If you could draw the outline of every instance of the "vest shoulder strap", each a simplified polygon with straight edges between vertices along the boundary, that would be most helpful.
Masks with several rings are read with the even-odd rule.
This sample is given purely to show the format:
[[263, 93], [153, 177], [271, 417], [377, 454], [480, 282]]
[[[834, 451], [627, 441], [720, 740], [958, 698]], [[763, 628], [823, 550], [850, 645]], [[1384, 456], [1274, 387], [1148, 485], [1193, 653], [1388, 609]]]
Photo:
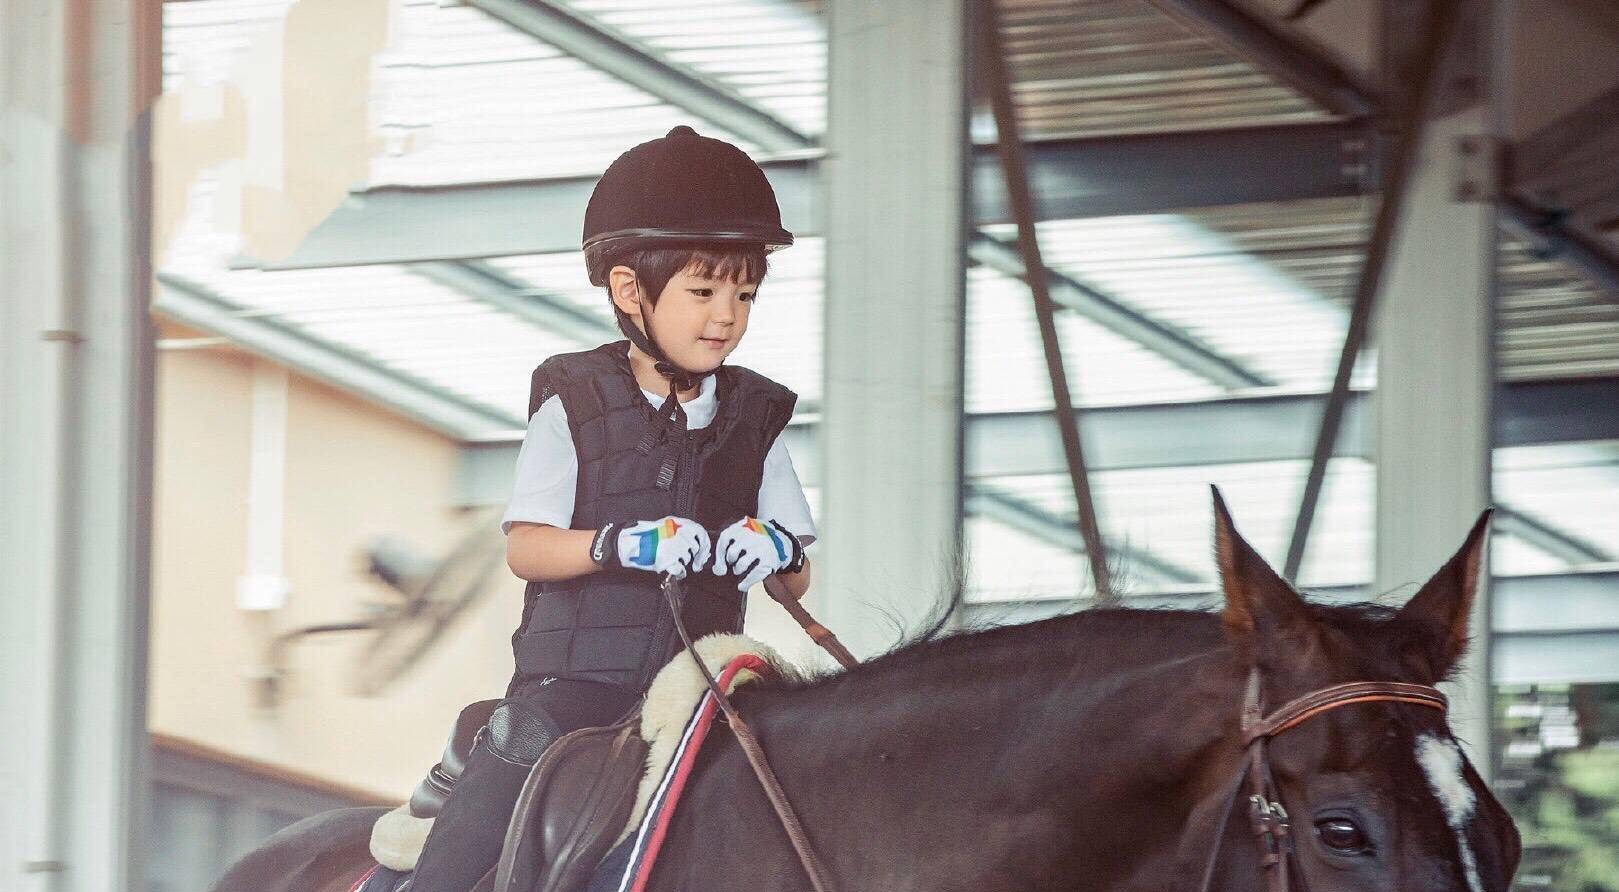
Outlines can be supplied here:
[[747, 414], [746, 422], [762, 430], [766, 434], [765, 445], [771, 443], [791, 419], [798, 397], [791, 389], [757, 372], [742, 366], [724, 366], [719, 370], [721, 390], [720, 412], [727, 415], [739, 412]]
[[614, 372], [628, 348], [628, 341], [617, 341], [586, 351], [558, 354], [545, 360], [532, 373], [528, 415], [531, 419], [545, 402], [571, 384], [580, 380]]

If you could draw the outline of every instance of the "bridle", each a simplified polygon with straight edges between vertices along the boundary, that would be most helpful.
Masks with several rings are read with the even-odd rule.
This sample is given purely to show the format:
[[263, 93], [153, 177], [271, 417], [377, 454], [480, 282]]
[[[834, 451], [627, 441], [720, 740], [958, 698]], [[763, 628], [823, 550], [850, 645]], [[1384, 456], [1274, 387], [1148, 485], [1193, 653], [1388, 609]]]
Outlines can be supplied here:
[[1241, 715], [1241, 728], [1244, 756], [1224, 798], [1220, 818], [1203, 875], [1200, 892], [1210, 892], [1227, 822], [1245, 783], [1249, 791], [1248, 814], [1268, 892], [1290, 892], [1290, 861], [1295, 852], [1290, 821], [1270, 769], [1267, 750], [1269, 740], [1319, 715], [1346, 705], [1379, 702], [1403, 703], [1438, 709], [1443, 715], [1448, 709], [1448, 699], [1437, 689], [1428, 685], [1393, 682], [1353, 682], [1327, 687], [1293, 699], [1267, 715], [1263, 711], [1260, 674], [1257, 666], [1249, 672]]

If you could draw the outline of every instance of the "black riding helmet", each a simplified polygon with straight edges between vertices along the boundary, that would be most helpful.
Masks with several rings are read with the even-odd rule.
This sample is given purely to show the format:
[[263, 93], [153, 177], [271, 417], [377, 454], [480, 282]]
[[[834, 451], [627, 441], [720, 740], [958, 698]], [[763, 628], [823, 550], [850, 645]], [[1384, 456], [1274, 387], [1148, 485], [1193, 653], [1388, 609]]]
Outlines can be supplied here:
[[[690, 126], [678, 125], [665, 136], [638, 145], [624, 152], [608, 167], [593, 190], [584, 218], [582, 245], [591, 283], [605, 287], [609, 269], [637, 250], [650, 247], [761, 247], [768, 252], [792, 245], [794, 238], [783, 226], [775, 194], [762, 169], [742, 149], [721, 140], [699, 136]], [[672, 380], [674, 392], [688, 389], [706, 375], [675, 366], [657, 344], [648, 319], [645, 336], [615, 304], [614, 309], [620, 329], [638, 347], [654, 359], [659, 372]]]

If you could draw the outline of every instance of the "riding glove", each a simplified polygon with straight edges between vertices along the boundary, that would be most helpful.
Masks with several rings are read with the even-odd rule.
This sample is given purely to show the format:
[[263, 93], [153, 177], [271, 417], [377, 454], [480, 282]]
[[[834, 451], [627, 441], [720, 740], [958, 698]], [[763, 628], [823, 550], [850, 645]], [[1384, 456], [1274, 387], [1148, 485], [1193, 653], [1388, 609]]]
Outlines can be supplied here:
[[658, 520], [627, 523], [610, 523], [600, 529], [591, 544], [591, 558], [603, 567], [616, 566], [668, 574], [676, 578], [683, 578], [692, 570], [704, 566], [709, 560], [711, 545], [707, 530], [692, 520], [671, 515]]
[[797, 572], [802, 569], [804, 557], [803, 546], [796, 537], [776, 521], [761, 521], [752, 517], [743, 517], [721, 532], [715, 544], [713, 571], [716, 576], [739, 575], [738, 590], [745, 592], [769, 576], [780, 571]]

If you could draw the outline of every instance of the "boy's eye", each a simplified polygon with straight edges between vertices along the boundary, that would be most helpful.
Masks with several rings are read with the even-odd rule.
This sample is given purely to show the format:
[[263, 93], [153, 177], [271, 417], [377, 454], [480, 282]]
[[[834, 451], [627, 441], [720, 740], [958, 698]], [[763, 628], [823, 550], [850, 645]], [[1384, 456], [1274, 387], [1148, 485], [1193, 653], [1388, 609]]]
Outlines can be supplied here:
[[700, 297], [711, 297], [713, 294], [713, 289], [707, 288], [697, 288], [693, 289], [689, 289], [691, 292]]
[[756, 293], [750, 292], [745, 292], [739, 295], [740, 299], [746, 302], [753, 302], [756, 298]]

